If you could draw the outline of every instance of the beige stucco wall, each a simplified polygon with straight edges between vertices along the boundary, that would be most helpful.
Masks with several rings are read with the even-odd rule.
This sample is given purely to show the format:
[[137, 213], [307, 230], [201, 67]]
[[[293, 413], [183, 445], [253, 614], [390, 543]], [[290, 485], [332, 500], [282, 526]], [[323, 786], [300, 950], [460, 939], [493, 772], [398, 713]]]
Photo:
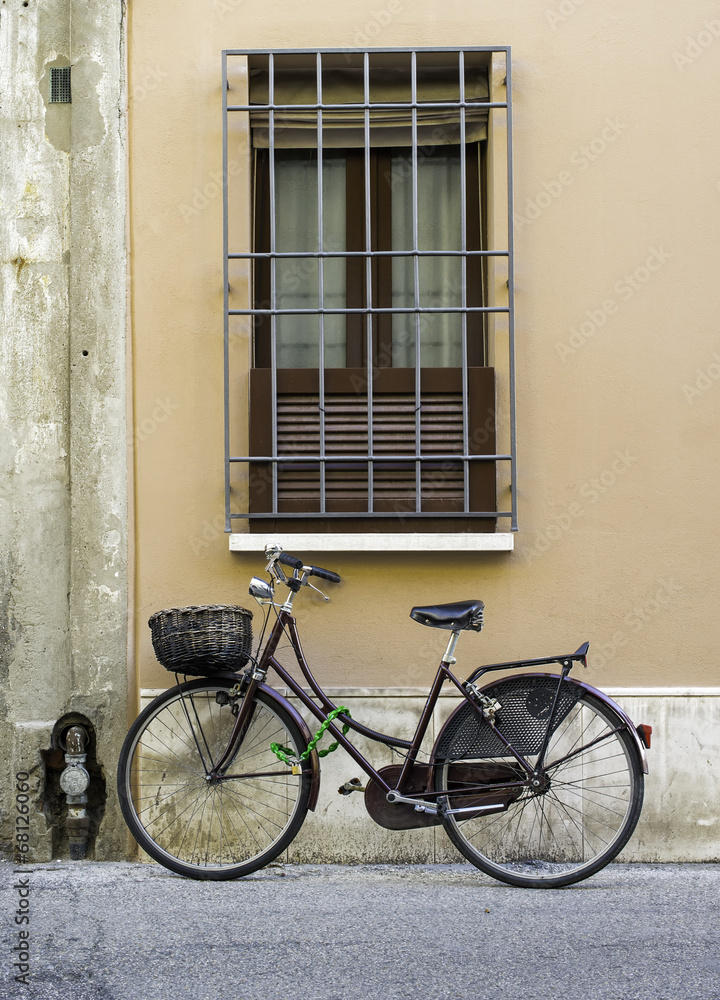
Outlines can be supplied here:
[[590, 638], [592, 666], [584, 677], [596, 686], [713, 686], [719, 636], [713, 583], [719, 544], [717, 430], [720, 389], [720, 344], [716, 325], [717, 235], [720, 218], [720, 138], [714, 126], [720, 45], [720, 17], [712, 3], [545, 0], [446, 0], [286, 3], [217, 0], [201, 8], [187, 0], [132, 0], [129, 20], [131, 267], [134, 382], [137, 642], [140, 687], [165, 686], [169, 676], [154, 662], [145, 621], [157, 608], [198, 603], [247, 603], [247, 579], [262, 568], [261, 557], [230, 554], [223, 524], [221, 95], [220, 52], [224, 48], [510, 44], [513, 48], [517, 309], [517, 374], [520, 525], [514, 554], [324, 554], [315, 558], [344, 576], [329, 606], [304, 594], [298, 604], [305, 647], [321, 679], [336, 686], [418, 686], [430, 679], [443, 642], [407, 618], [412, 604], [480, 597], [487, 603], [485, 632], [462, 639], [459, 664], [568, 651]]

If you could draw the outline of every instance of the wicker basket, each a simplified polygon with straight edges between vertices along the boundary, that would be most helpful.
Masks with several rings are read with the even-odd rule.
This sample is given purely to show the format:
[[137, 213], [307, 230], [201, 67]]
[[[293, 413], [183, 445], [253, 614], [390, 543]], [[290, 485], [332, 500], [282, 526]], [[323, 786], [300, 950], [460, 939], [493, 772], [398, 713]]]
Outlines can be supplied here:
[[252, 642], [251, 612], [239, 606], [196, 606], [158, 611], [148, 621], [157, 660], [168, 670], [193, 675], [210, 675], [220, 670], [239, 671], [249, 660]]

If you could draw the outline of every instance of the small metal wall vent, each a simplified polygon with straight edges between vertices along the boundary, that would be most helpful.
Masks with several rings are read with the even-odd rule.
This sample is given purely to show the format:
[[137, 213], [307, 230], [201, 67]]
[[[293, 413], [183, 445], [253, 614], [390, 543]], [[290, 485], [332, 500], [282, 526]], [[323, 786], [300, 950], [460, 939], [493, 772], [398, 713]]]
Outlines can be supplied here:
[[50, 73], [50, 103], [71, 103], [71, 67], [52, 67]]

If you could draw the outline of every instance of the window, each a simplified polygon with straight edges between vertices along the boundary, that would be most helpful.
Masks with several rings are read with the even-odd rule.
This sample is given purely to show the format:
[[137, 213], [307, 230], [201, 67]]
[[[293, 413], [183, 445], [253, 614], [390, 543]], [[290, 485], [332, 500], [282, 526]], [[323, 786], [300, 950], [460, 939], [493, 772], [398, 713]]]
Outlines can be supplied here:
[[[492, 107], [507, 108], [505, 101], [490, 101], [492, 49], [448, 51], [234, 53], [245, 58], [246, 101], [227, 104], [227, 119], [238, 111], [246, 116], [251, 182], [251, 249], [225, 254], [228, 261], [249, 261], [250, 307], [233, 309], [228, 296], [226, 330], [232, 317], [248, 317], [251, 336], [248, 454], [228, 457], [228, 519], [248, 518], [251, 530], [393, 531], [444, 530], [495, 531], [497, 518], [513, 516], [497, 509], [497, 465], [513, 458], [497, 451], [496, 319], [511, 318], [510, 301], [496, 304], [497, 263], [510, 254], [488, 246], [488, 121]], [[232, 465], [247, 468], [246, 510], [233, 514]]]

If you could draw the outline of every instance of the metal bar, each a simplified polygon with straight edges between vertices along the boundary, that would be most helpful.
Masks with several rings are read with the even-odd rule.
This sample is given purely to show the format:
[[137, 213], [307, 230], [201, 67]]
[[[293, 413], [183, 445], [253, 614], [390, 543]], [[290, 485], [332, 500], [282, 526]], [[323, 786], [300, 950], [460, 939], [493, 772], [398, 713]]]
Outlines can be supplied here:
[[363, 56], [364, 101], [366, 106], [364, 110], [364, 171], [365, 217], [366, 273], [366, 361], [368, 458], [367, 463], [368, 487], [368, 513], [372, 513], [374, 506], [374, 474], [373, 393], [373, 337], [372, 256], [371, 170], [370, 149], [370, 79], [369, 54], [366, 50]]
[[513, 202], [514, 198], [513, 183], [512, 111], [511, 66], [511, 52], [509, 46], [506, 51], [507, 136], [508, 233], [508, 336], [510, 421], [511, 481], [511, 508], [513, 512], [512, 531], [518, 531], [517, 488], [517, 454], [516, 421], [515, 379], [514, 308], [514, 244], [513, 221]]
[[363, 103], [328, 103], [306, 104], [277, 104], [272, 102], [242, 105], [228, 105], [228, 111], [258, 112], [273, 111], [316, 111], [322, 108], [340, 108], [344, 111], [381, 110], [415, 110], [444, 109], [453, 110], [459, 107], [468, 107], [474, 109], [484, 109], [507, 108], [507, 102], [474, 101], [461, 102], [455, 101], [449, 102], [437, 101], [417, 102], [414, 98], [411, 102]]
[[[273, 656], [269, 663], [284, 683], [320, 721], [324, 722], [328, 714], [337, 707], [325, 694], [320, 687], [311, 687], [312, 695], [307, 692]], [[341, 715], [340, 720], [340, 725], [346, 724], [355, 732], [375, 742], [389, 746], [409, 749], [412, 745], [409, 741], [397, 739], [370, 729], [355, 720], [350, 716]], [[314, 704], [313, 697], [319, 698], [321, 705]]]
[[[369, 48], [363, 51], [370, 53], [410, 53], [414, 51], [419, 52], [442, 53], [456, 53], [462, 50], [458, 46], [427, 46], [415, 48], [379, 47]], [[305, 54], [314, 55], [319, 51], [323, 54], [338, 54], [347, 56], [349, 49], [345, 47], [318, 48], [304, 48], [282, 49], [283, 55], [297, 54]], [[223, 51], [229, 56], [256, 55], [266, 55], [274, 53], [276, 49], [232, 49]], [[469, 52], [510, 52], [510, 46], [494, 45], [490, 46], [463, 46], [462, 51]]]
[[[416, 451], [420, 453], [422, 446], [421, 438], [422, 428], [421, 410], [422, 404], [420, 318], [419, 259], [416, 255], [413, 259], [415, 334], [415, 428]], [[417, 52], [413, 51], [411, 55], [412, 153], [412, 227], [413, 251], [418, 251], [418, 174], [417, 119]], [[422, 510], [422, 466], [420, 461], [416, 461], [415, 466], [416, 495], [415, 500], [417, 513]]]
[[[270, 317], [271, 329], [271, 392], [272, 452], [275, 457], [278, 452], [277, 400], [277, 310], [276, 261], [271, 257], [270, 291], [271, 307]], [[275, 183], [274, 110], [269, 112], [269, 180], [270, 210], [270, 251], [276, 252], [276, 214]], [[268, 73], [269, 101], [274, 101], [274, 56], [271, 52], [268, 56]], [[272, 512], [278, 512], [278, 492], [277, 469], [272, 478]]]
[[[461, 306], [463, 310], [467, 305], [467, 171], [465, 144], [466, 138], [466, 123], [464, 102], [465, 96], [465, 71], [464, 54], [461, 50], [458, 57], [459, 89], [461, 107], [460, 126], [460, 165], [461, 179], [460, 190], [461, 212]], [[469, 392], [468, 373], [467, 312], [462, 312], [461, 317], [461, 350], [463, 438], [463, 452], [469, 453], [469, 429], [468, 420]], [[463, 461], [463, 485], [465, 510], [470, 511], [470, 462]]]
[[[274, 657], [269, 663], [283, 682], [318, 720], [322, 723], [328, 723], [327, 730], [367, 774], [374, 781], [386, 791], [390, 791], [390, 787], [381, 776], [353, 745], [342, 732], [340, 727], [333, 722], [328, 722], [327, 715], [323, 708], [317, 705], [312, 699]], [[348, 724], [353, 720], [348, 719]]]
[[[319, 389], [319, 435], [320, 455], [325, 456], [325, 368], [324, 315], [324, 260], [321, 256], [318, 260], [318, 301], [321, 310], [318, 317]], [[317, 194], [318, 206], [317, 215], [318, 237], [318, 249], [321, 254], [324, 249], [323, 175], [322, 62], [322, 55], [318, 52], [316, 59], [316, 73], [317, 95], [319, 107], [317, 113]], [[326, 466], [323, 461], [320, 466], [320, 496], [321, 512], [325, 512], [326, 502]]]
[[545, 762], [545, 755], [554, 732], [553, 725], [555, 721], [557, 709], [559, 703], [561, 687], [566, 680], [569, 673], [572, 667], [572, 662], [563, 665], [560, 677], [556, 689], [549, 717], [547, 722], [545, 734], [535, 761], [535, 766], [538, 770], [543, 767]]
[[446, 677], [442, 662], [438, 669], [413, 737], [412, 746], [403, 765], [395, 787], [402, 792], [410, 778], [416, 761], [419, 750], [430, 722]]
[[229, 309], [229, 315], [268, 315], [272, 316], [283, 315], [316, 315], [321, 312], [326, 315], [367, 314], [424, 313], [509, 313], [509, 307], [426, 307], [422, 308], [414, 307], [371, 307], [315, 309], [296, 308], [286, 309]]
[[491, 257], [508, 257], [508, 251], [473, 250], [469, 249], [464, 252], [448, 250], [416, 250], [332, 251], [317, 252], [313, 251], [258, 252], [234, 253], [228, 253], [228, 259], [239, 259], [290, 258], [295, 259], [320, 258], [375, 257], [439, 257], [468, 256]]
[[[280, 456], [230, 456], [230, 462], [269, 462], [295, 465], [305, 463], [329, 462], [334, 463], [360, 463], [364, 460], [364, 456], [356, 454], [323, 456], [304, 453], [299, 454], [284, 454]], [[409, 463], [419, 461], [431, 462], [450, 461], [479, 461], [512, 460], [512, 454], [478, 455], [465, 453], [429, 454], [416, 453], [412, 454], [389, 455], [383, 454], [374, 457], [375, 461], [381, 463]]]
[[453, 519], [462, 518], [467, 519], [512, 517], [512, 512], [493, 511], [469, 512], [462, 511], [450, 512], [416, 512], [408, 509], [407, 511], [339, 512], [312, 512], [302, 511], [269, 513], [247, 513], [231, 514], [231, 519], [248, 519], [271, 518], [287, 519], [292, 518], [313, 519], [326, 518], [331, 519], [384, 518], [426, 518]]
[[228, 227], [228, 134], [227, 101], [228, 78], [227, 73], [227, 56], [223, 53], [222, 64], [222, 94], [223, 194], [223, 339], [224, 375], [223, 383], [224, 401], [224, 454], [225, 504], [225, 532], [231, 531], [231, 512], [230, 493], [231, 487], [230, 468], [229, 371], [229, 276], [228, 253], [229, 234]]

